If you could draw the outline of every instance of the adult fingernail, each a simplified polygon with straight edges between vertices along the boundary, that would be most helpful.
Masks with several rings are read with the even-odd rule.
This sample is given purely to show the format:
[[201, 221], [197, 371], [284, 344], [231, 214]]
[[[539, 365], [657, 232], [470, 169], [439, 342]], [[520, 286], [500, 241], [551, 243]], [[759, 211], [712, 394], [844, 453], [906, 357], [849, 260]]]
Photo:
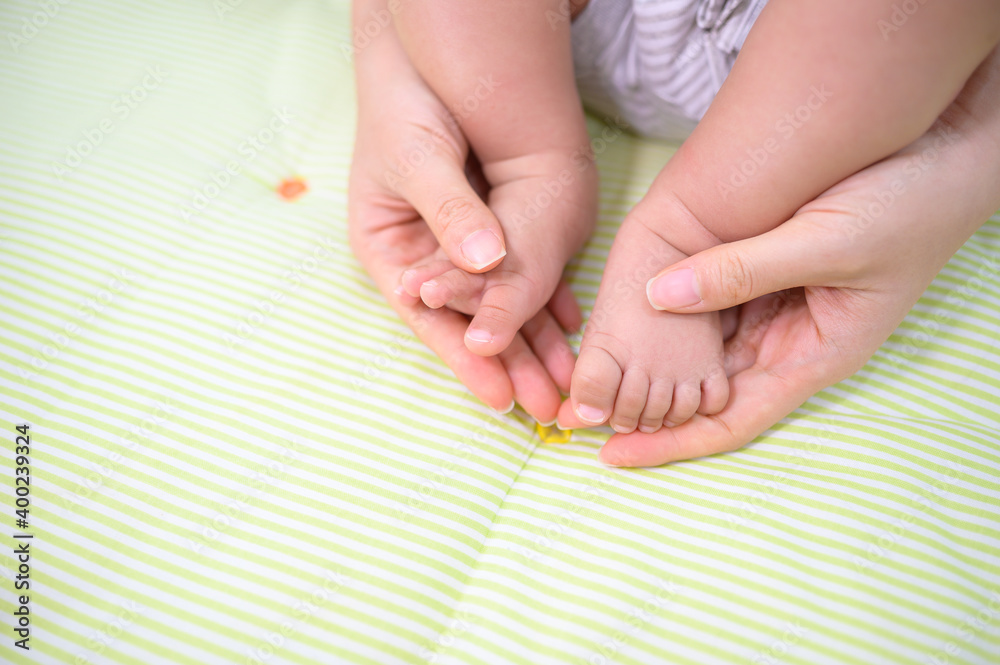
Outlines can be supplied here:
[[515, 401], [516, 400], [512, 399], [509, 405], [506, 409], [496, 411], [500, 415], [505, 415], [509, 413], [514, 409], [515, 405]]
[[647, 284], [647, 297], [651, 305], [658, 310], [690, 306], [699, 303], [702, 299], [698, 290], [694, 269], [686, 268], [674, 272], [670, 272], [650, 280]]
[[605, 412], [601, 409], [589, 405], [581, 404], [577, 406], [576, 411], [577, 416], [582, 420], [589, 423], [600, 424], [606, 420]]
[[480, 230], [471, 234], [461, 243], [460, 250], [462, 254], [474, 268], [480, 269], [497, 261], [506, 255], [506, 251], [496, 234], [488, 230]]
[[480, 329], [474, 328], [467, 331], [466, 336], [469, 340], [478, 343], [488, 343], [493, 341], [493, 335], [487, 331]]

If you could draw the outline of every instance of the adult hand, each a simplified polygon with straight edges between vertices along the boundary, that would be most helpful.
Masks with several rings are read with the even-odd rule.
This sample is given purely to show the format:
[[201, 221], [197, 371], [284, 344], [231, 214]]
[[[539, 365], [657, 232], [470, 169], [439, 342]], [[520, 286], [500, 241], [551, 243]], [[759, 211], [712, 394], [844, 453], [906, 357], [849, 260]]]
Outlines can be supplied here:
[[[973, 76], [954, 103], [925, 135], [901, 152], [846, 179], [798, 211], [788, 222], [761, 236], [712, 248], [669, 267], [655, 278], [648, 289], [652, 306], [679, 313], [721, 310], [745, 303], [739, 310], [737, 331], [726, 343], [732, 395], [725, 409], [715, 416], [698, 415], [682, 425], [650, 434], [614, 435], [600, 452], [600, 461], [613, 466], [650, 466], [737, 449], [755, 438], [818, 391], [855, 373], [890, 335], [950, 257], [1000, 204], [1000, 62], [995, 51]], [[580, 426], [571, 409], [560, 410], [560, 424], [565, 427]], [[683, 296], [695, 289], [697, 303]]]
[[[355, 53], [359, 112], [354, 156], [349, 187], [349, 221], [352, 249], [397, 313], [477, 397], [496, 410], [504, 412], [517, 400], [528, 413], [544, 423], [554, 419], [560, 403], [559, 389], [568, 390], [574, 360], [562, 330], [578, 329], [582, 315], [565, 283], [556, 290], [547, 308], [526, 324], [503, 354], [484, 358], [468, 351], [463, 340], [469, 317], [448, 309], [429, 310], [418, 300], [398, 291], [403, 270], [443, 250], [454, 264], [474, 273], [494, 268], [503, 258], [503, 236], [498, 221], [478, 196], [465, 173], [469, 147], [453, 118], [412, 68], [390, 25], [364, 49]], [[362, 24], [370, 19], [369, 13], [383, 9], [378, 1], [355, 3], [355, 23]]]

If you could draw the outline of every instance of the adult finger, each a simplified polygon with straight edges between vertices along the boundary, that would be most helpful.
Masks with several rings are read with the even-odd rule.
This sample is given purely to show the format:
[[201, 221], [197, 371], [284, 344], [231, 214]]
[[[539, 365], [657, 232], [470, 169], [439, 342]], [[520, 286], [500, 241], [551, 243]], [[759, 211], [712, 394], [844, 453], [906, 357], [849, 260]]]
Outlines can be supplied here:
[[572, 374], [576, 358], [565, 336], [564, 330], [548, 309], [543, 309], [522, 327], [521, 333], [543, 365], [559, 390], [567, 394], [570, 390]]
[[558, 388], [540, 360], [532, 350], [522, 335], [517, 334], [511, 343], [498, 357], [509, 375], [517, 402], [530, 415], [540, 422], [549, 422], [555, 419], [561, 400]]
[[682, 313], [705, 312], [721, 310], [747, 302], [760, 296], [793, 287], [825, 284], [831, 286], [843, 276], [837, 274], [829, 256], [830, 245], [818, 241], [812, 226], [793, 219], [767, 233], [748, 239], [720, 245], [701, 252], [670, 266], [647, 283], [647, 298], [655, 309]]
[[413, 305], [400, 304], [395, 308], [405, 322], [416, 334], [452, 371], [460, 382], [469, 388], [478, 399], [499, 412], [508, 412], [514, 403], [514, 387], [507, 369], [499, 358], [478, 356], [465, 349], [464, 333], [468, 323], [467, 317], [449, 309], [431, 310], [419, 302]]
[[[708, 416], [697, 414], [680, 426], [662, 429], [652, 434], [637, 432], [613, 435], [599, 452], [599, 460], [606, 465], [620, 467], [647, 467], [734, 450], [744, 446], [803, 403], [813, 394], [827, 385], [827, 375], [809, 363], [785, 375], [781, 375], [759, 367], [748, 369], [731, 378], [729, 403], [720, 414]], [[829, 383], [838, 378], [831, 367]]]
[[496, 266], [506, 254], [504, 238], [500, 223], [469, 183], [464, 168], [453, 151], [442, 143], [419, 153], [425, 155], [424, 160], [405, 177], [389, 179], [397, 193], [413, 206], [426, 222], [450, 260], [458, 267], [473, 273], [483, 272]]
[[579, 331], [583, 322], [582, 314], [579, 305], [564, 277], [561, 279], [548, 303], [547, 308], [566, 332], [571, 333]]

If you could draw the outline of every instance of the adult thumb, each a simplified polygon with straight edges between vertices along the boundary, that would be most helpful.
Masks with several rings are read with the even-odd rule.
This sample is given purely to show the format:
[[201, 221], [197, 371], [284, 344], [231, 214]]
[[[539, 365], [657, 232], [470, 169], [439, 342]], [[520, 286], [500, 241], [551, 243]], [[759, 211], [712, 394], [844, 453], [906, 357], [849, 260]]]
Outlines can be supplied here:
[[458, 267], [472, 273], [479, 273], [495, 267], [506, 255], [503, 231], [497, 218], [482, 200], [470, 182], [463, 166], [448, 151], [438, 150], [427, 155], [425, 162], [406, 178], [395, 183], [395, 190], [407, 200], [426, 222], [450, 260]]
[[752, 238], [715, 246], [672, 265], [647, 282], [647, 298], [654, 309], [683, 313], [711, 312], [735, 306], [767, 294], [794, 287], [824, 285], [823, 281], [833, 277], [822, 259], [824, 241], [789, 221], [773, 230]]

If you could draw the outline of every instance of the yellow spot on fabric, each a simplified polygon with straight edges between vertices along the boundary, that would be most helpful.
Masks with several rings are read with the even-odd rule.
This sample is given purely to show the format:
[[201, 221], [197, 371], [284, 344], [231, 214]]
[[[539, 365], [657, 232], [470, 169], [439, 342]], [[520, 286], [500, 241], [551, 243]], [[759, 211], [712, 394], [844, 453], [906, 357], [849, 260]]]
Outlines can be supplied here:
[[571, 439], [572, 434], [572, 430], [561, 430], [555, 426], [545, 426], [536, 422], [536, 432], [543, 443], [552, 444], [568, 443]]

